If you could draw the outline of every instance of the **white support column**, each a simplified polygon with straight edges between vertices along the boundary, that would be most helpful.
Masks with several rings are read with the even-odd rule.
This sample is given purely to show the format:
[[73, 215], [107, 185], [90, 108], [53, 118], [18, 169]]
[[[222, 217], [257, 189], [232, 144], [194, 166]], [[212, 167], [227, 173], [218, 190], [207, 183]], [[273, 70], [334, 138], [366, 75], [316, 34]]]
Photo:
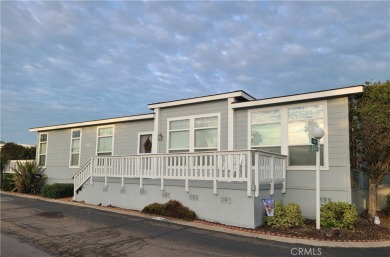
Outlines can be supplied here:
[[255, 177], [255, 197], [258, 197], [259, 195], [259, 171], [260, 173], [259, 164], [259, 153], [257, 152], [255, 152], [255, 166], [254, 170], [255, 174], [254, 173]]
[[232, 107], [232, 103], [234, 102], [234, 98], [229, 98], [228, 101], [228, 150], [234, 150], [234, 110]]
[[108, 185], [108, 180], [107, 176], [108, 170], [108, 158], [104, 158], [104, 165], [105, 181], [105, 187], [109, 186]]
[[160, 158], [159, 164], [160, 162], [159, 166], [159, 170], [161, 178], [161, 190], [163, 191], [165, 190], [164, 185], [164, 156], [162, 155], [160, 155], [159, 160]]
[[154, 154], [158, 153], [159, 143], [158, 139], [160, 131], [159, 130], [159, 118], [160, 110], [161, 109], [158, 108], [154, 109], [155, 116], [154, 119], [154, 131], [152, 139], [152, 153]]

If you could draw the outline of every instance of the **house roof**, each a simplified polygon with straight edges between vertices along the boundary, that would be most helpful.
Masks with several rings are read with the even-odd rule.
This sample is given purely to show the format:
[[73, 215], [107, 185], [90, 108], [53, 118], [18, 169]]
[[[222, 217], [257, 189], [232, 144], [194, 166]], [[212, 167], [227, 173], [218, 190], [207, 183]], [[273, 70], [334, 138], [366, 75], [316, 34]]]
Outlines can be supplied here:
[[244, 91], [243, 90], [239, 90], [237, 91], [229, 92], [225, 93], [209, 95], [191, 98], [162, 102], [153, 103], [148, 105], [148, 108], [151, 109], [169, 107], [183, 105], [195, 103], [205, 102], [230, 98], [238, 98], [242, 101], [247, 101], [254, 100], [256, 99]]
[[290, 95], [270, 98], [258, 99], [245, 102], [232, 103], [232, 108], [241, 108], [261, 106], [277, 104], [303, 101], [334, 97], [353, 94], [359, 93], [363, 92], [363, 85], [356, 85], [358, 86], [353, 86], [341, 88], [332, 89], [320, 91], [311, 92], [307, 93]]
[[30, 128], [29, 130], [30, 132], [41, 131], [56, 130], [58, 129], [73, 128], [89, 126], [98, 125], [103, 125], [107, 124], [124, 122], [131, 121], [150, 119], [154, 119], [154, 114], [152, 113], [150, 114], [143, 114], [139, 115], [127, 116], [112, 118], [95, 120], [80, 122], [63, 124], [40, 127]]

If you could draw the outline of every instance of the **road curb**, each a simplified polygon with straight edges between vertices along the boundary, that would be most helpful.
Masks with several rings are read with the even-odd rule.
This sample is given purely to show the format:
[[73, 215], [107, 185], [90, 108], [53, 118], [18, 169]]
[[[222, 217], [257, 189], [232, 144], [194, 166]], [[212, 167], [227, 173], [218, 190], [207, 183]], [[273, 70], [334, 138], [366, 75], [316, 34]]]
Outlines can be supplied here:
[[140, 217], [150, 219], [157, 220], [197, 228], [237, 235], [286, 243], [296, 244], [300, 244], [318, 247], [328, 247], [351, 248], [371, 248], [390, 247], [390, 241], [361, 241], [357, 242], [345, 241], [330, 241], [310, 239], [295, 238], [276, 235], [270, 235], [254, 230], [244, 229], [213, 223], [198, 221], [191, 222], [165, 217], [161, 218], [157, 216], [147, 215], [135, 210], [122, 209], [117, 207], [101, 206], [92, 205], [81, 202], [67, 201], [63, 200], [46, 198], [41, 196], [2, 191], [0, 191], [1, 195], [10, 195], [20, 197], [40, 200], [44, 201], [70, 205], [74, 206], [83, 207], [120, 214]]

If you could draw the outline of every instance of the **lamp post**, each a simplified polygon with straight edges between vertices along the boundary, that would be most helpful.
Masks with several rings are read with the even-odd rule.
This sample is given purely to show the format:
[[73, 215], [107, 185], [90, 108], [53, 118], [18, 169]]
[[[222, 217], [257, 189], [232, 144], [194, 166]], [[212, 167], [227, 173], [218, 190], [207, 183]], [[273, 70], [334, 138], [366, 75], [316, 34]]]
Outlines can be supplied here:
[[321, 128], [315, 128], [313, 131], [313, 136], [312, 140], [313, 148], [316, 152], [316, 229], [320, 229], [320, 140], [324, 135], [324, 130]]

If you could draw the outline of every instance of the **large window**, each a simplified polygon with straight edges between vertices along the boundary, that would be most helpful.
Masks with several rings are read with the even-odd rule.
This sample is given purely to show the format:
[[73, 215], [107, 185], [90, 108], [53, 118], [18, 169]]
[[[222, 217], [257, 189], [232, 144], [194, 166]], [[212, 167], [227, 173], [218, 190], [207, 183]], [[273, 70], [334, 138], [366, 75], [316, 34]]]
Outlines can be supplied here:
[[[255, 149], [288, 155], [288, 164], [290, 168], [296, 167], [315, 166], [315, 158], [316, 154], [312, 151], [311, 144], [311, 140], [313, 129], [317, 127], [321, 127], [326, 131], [325, 123], [326, 117], [326, 102], [317, 102], [312, 104], [287, 106], [282, 108], [271, 108], [255, 110], [250, 111], [248, 116], [250, 124], [248, 141], [252, 149]], [[321, 166], [326, 166], [326, 136], [320, 141], [321, 153]]]
[[[324, 128], [324, 114], [322, 105], [313, 105], [309, 106], [288, 108], [288, 124], [289, 166], [312, 166], [316, 165], [316, 153], [311, 150], [311, 139], [313, 130], [318, 127]], [[320, 143], [321, 149], [321, 164], [323, 167], [324, 139], [321, 139]]]
[[98, 156], [111, 155], [113, 154], [113, 141], [114, 129], [113, 125], [108, 127], [100, 127], [98, 128], [97, 141], [97, 154]]
[[70, 160], [70, 166], [73, 167], [79, 167], [80, 157], [81, 138], [81, 129], [76, 129], [71, 131], [71, 141]]
[[48, 139], [48, 135], [47, 133], [43, 133], [39, 135], [39, 148], [38, 165], [41, 166], [46, 166], [47, 148]]
[[267, 111], [260, 111], [251, 113], [251, 147], [255, 149], [277, 153], [281, 153], [281, 110], [269, 110]]
[[186, 117], [178, 119], [168, 119], [168, 136], [169, 140], [168, 145], [168, 150], [171, 152], [184, 152], [205, 151], [209, 151], [218, 150], [219, 146], [219, 114], [213, 114], [209, 115]]

